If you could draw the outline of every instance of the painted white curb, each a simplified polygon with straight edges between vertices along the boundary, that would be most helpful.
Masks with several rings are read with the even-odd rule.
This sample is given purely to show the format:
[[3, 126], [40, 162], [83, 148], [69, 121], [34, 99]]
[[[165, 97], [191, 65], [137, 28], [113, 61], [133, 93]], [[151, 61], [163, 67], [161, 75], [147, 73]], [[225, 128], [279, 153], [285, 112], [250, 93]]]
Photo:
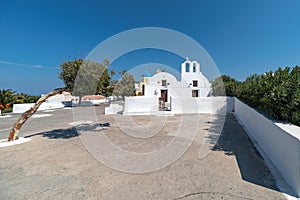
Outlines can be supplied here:
[[10, 142], [7, 141], [7, 139], [1, 140], [0, 141], [0, 148], [3, 147], [11, 146], [24, 143], [27, 142], [28, 142], [32, 139], [31, 138], [27, 138], [19, 137], [18, 139]]

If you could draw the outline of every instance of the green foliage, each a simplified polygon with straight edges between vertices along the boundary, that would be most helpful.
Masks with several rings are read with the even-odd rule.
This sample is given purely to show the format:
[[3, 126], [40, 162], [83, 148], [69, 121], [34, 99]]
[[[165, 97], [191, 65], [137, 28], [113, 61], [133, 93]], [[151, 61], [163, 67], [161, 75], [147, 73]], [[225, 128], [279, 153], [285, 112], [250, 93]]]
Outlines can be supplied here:
[[125, 97], [123, 96], [130, 96], [134, 94], [135, 90], [134, 83], [135, 83], [133, 75], [129, 74], [126, 72], [124, 72], [121, 80], [116, 83], [114, 87], [113, 94], [113, 95]]
[[98, 92], [97, 90], [102, 87], [99, 87], [99, 80], [101, 79], [102, 75], [106, 68], [106, 67], [103, 63], [99, 63], [88, 60], [87, 61], [83, 61], [81, 65], [76, 74], [77, 74], [75, 79], [73, 83], [73, 88], [69, 88], [73, 90], [72, 91], [73, 95], [78, 96], [81, 98], [82, 96], [87, 95], [95, 94]]
[[212, 90], [213, 96], [226, 96], [224, 84], [224, 81], [221, 79], [223, 78], [221, 77], [226, 75], [222, 75], [222, 76], [218, 77], [213, 81], [212, 81], [211, 85], [212, 83]]
[[10, 89], [2, 89], [4, 90], [0, 90], [0, 107], [1, 113], [3, 113], [7, 111], [9, 107], [10, 108], [11, 107], [13, 102], [14, 102], [14, 98], [15, 92]]
[[16, 103], [20, 104], [21, 103], [34, 103], [40, 98], [36, 96], [31, 96], [27, 94], [23, 93], [17, 94], [13, 91], [10, 89], [2, 89], [4, 90], [0, 90], [0, 107], [1, 113], [11, 112], [12, 110], [13, 104]]
[[4, 113], [8, 113], [12, 112], [12, 106], [5, 108], [1, 111], [2, 115]]
[[120, 75], [124, 76], [127, 72], [126, 70], [122, 70], [120, 73]]
[[111, 84], [112, 76], [116, 75], [116, 70], [109, 70], [110, 64], [110, 60], [106, 59], [101, 63], [95, 62], [88, 60], [79, 59], [75, 59], [72, 61], [65, 62], [60, 65], [61, 71], [60, 75], [59, 73], [59, 78], [63, 80], [65, 84], [66, 89], [74, 94], [79, 96], [95, 94], [100, 94], [106, 96], [110, 96], [112, 93]]
[[21, 93], [19, 94], [15, 94], [14, 101], [13, 103], [19, 104], [26, 103], [34, 103], [40, 98], [37, 96], [32, 96], [25, 93]]
[[62, 70], [60, 74], [59, 73], [59, 78], [63, 80], [66, 88], [69, 91], [73, 91], [74, 82], [77, 75], [77, 73], [80, 67], [83, 63], [84, 62], [83, 59], [74, 59], [73, 61], [69, 61], [65, 62], [64, 63], [60, 65], [61, 70]]
[[255, 74], [248, 77], [244, 82], [240, 83], [222, 76], [226, 93], [226, 95], [235, 96], [251, 106], [259, 109], [266, 112], [276, 119], [283, 120], [293, 123], [300, 126], [300, 67], [296, 66], [291, 71], [291, 68], [287, 67], [283, 69], [279, 67], [274, 73], [271, 71], [267, 73], [260, 75]]
[[25, 103], [35, 103], [39, 100], [40, 96], [32, 96], [30, 95], [26, 98]]
[[111, 78], [115, 75], [116, 75], [117, 71], [116, 73], [116, 70], [110, 70], [110, 74]]
[[108, 68], [105, 68], [103, 72], [101, 77], [100, 78], [97, 88], [97, 93], [107, 97], [108, 95], [109, 97], [112, 93], [112, 92], [109, 87], [111, 83], [111, 77], [109, 73]]
[[236, 92], [239, 82], [229, 76], [225, 75], [222, 75], [222, 76], [215, 79], [212, 83], [213, 95], [216, 96], [234, 96]]

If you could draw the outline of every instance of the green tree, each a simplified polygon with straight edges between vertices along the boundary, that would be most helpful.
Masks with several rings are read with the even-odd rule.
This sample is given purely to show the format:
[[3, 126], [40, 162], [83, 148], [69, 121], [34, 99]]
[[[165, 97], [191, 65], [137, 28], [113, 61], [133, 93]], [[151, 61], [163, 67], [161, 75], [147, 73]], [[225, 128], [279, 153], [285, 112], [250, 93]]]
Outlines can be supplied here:
[[288, 67], [284, 68], [279, 68], [274, 72], [271, 71], [260, 75], [255, 74], [250, 76], [243, 82], [238, 85], [234, 95], [249, 105], [260, 110], [264, 111], [276, 119], [288, 121], [300, 126], [300, 67], [297, 66], [292, 69]]
[[2, 89], [4, 90], [0, 90], [0, 108], [2, 116], [3, 114], [3, 113], [11, 110], [13, 102], [14, 102], [15, 98], [15, 92], [10, 89]]
[[99, 89], [99, 82], [102, 76], [103, 76], [103, 72], [106, 70], [106, 66], [102, 63], [98, 63], [93, 61], [88, 60], [83, 62], [80, 68], [77, 73], [76, 78], [73, 85], [72, 94], [76, 96], [79, 96], [79, 103], [81, 103], [81, 100], [82, 96], [87, 95], [95, 94], [99, 91], [96, 90]]
[[233, 96], [237, 93], [236, 92], [239, 82], [227, 75], [223, 75], [221, 76], [216, 78], [212, 83], [213, 95], [216, 96]]
[[122, 70], [120, 73], [120, 75], [124, 76], [127, 72], [126, 70]]
[[25, 93], [21, 93], [19, 94], [15, 94], [14, 104], [15, 103], [19, 104], [26, 103], [26, 99], [30, 96], [29, 95]]
[[125, 72], [120, 81], [117, 82], [114, 87], [113, 94], [113, 95], [118, 96], [122, 96], [122, 97], [126, 96], [130, 96], [134, 94], [135, 89], [134, 84], [135, 83], [133, 75], [129, 74], [126, 72]]
[[100, 78], [97, 89], [97, 93], [107, 97], [111, 95], [111, 90], [110, 92], [109, 87], [111, 84], [111, 76], [109, 74], [108, 68], [105, 68]]
[[38, 96], [34, 96], [31, 95], [27, 96], [27, 97], [25, 101], [25, 103], [36, 103], [40, 97]]
[[116, 73], [116, 70], [112, 70], [114, 69], [110, 70], [110, 75], [112, 79], [115, 74], [116, 76], [117, 71]]
[[298, 66], [297, 66], [291, 71], [290, 75], [289, 80], [291, 87], [291, 98], [289, 103], [288, 106], [291, 113], [290, 117], [290, 121], [298, 125], [300, 125], [300, 67]]
[[110, 62], [108, 58], [105, 58], [103, 62], [106, 68], [103, 72], [103, 73], [99, 81], [99, 83], [97, 89], [97, 93], [107, 97], [112, 95], [114, 87], [113, 76], [117, 74], [116, 70], [110, 69]]
[[81, 97], [85, 95], [100, 94], [106, 96], [110, 95], [108, 89], [111, 83], [111, 78], [109, 72], [110, 60], [106, 59], [101, 63], [95, 62], [90, 60], [76, 59], [75, 60], [66, 62], [60, 65], [62, 71], [59, 76], [64, 82], [67, 90], [71, 92], [74, 95], [80, 97], [80, 103], [81, 101]]
[[23, 125], [38, 109], [42, 103], [50, 97], [56, 95], [56, 94], [60, 94], [66, 89], [64, 88], [58, 88], [39, 98], [37, 102], [35, 103], [33, 107], [23, 113], [17, 120], [14, 124], [8, 136], [8, 141], [12, 141], [16, 139], [18, 139], [18, 134]]
[[37, 96], [32, 96], [25, 93], [18, 93], [20, 94], [15, 94], [14, 101], [13, 103], [21, 104], [24, 103], [34, 103], [40, 98]]
[[65, 62], [60, 65], [61, 71], [60, 75], [59, 73], [59, 78], [62, 79], [65, 85], [66, 90], [73, 92], [74, 82], [76, 78], [77, 74], [77, 73], [79, 69], [82, 65], [84, 61], [83, 59], [74, 59], [73, 61], [69, 61]]
[[224, 84], [221, 76], [216, 78], [211, 82], [212, 86], [212, 92], [213, 96], [226, 96], [225, 91]]
[[237, 93], [236, 92], [239, 82], [229, 76], [225, 75], [223, 75], [221, 76], [224, 84], [225, 92], [226, 96], [233, 96]]

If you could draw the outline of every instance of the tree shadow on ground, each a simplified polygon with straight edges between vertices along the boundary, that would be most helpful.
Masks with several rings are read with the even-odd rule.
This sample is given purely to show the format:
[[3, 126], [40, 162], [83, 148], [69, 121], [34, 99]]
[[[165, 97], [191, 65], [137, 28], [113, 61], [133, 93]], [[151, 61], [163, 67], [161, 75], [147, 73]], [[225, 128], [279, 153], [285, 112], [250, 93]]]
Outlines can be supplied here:
[[85, 123], [87, 124], [81, 124], [77, 126], [68, 128], [66, 129], [55, 129], [50, 131], [42, 132], [26, 136], [24, 137], [27, 138], [35, 136], [39, 136], [46, 137], [50, 139], [68, 139], [79, 136], [81, 131], [92, 131], [96, 132], [105, 130], [106, 128], [110, 126], [110, 124], [108, 123], [103, 123], [91, 124]]
[[[227, 114], [224, 120], [224, 124], [223, 129], [220, 123], [209, 122], [212, 126], [208, 129], [209, 133], [207, 137], [210, 144], [215, 146], [212, 147], [212, 151], [223, 151], [225, 155], [230, 156], [235, 156], [236, 158], [242, 179], [248, 182], [265, 187], [273, 190], [280, 191], [277, 187], [275, 180], [273, 176], [266, 165], [262, 157], [255, 147], [250, 139], [241, 126], [240, 126], [235, 117], [232, 113]], [[221, 118], [225, 116], [219, 116]]]

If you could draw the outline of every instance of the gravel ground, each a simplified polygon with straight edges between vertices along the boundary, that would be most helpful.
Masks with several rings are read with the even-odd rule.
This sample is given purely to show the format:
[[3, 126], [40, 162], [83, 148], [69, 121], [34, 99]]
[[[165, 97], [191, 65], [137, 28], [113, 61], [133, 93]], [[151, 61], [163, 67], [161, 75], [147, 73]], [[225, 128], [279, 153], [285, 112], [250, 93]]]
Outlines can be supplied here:
[[[163, 147], [178, 138], [174, 133], [180, 125], [183, 116], [156, 117], [136, 116], [130, 118], [123, 116], [103, 116], [104, 106], [75, 108], [84, 115], [88, 115], [86, 123], [89, 122], [90, 113], [95, 113], [99, 124], [96, 128], [88, 124], [79, 134], [74, 127], [74, 112], [69, 109], [61, 109], [50, 112], [38, 112], [36, 118], [31, 118], [23, 127], [20, 136], [31, 137], [31, 141], [26, 143], [8, 147], [0, 148], [0, 199], [86, 199], [190, 199], [285, 199], [276, 186], [274, 180], [263, 160], [256, 150], [244, 131], [238, 123], [233, 114], [228, 114], [220, 137], [216, 137], [215, 132], [223, 126], [218, 121], [218, 116], [202, 115], [190, 115], [191, 122], [186, 124], [183, 130], [187, 132], [196, 130], [197, 134], [188, 150], [173, 163], [155, 171], [144, 173], [132, 173], [122, 172], [111, 168], [97, 160], [91, 149], [87, 150], [84, 135], [92, 136], [97, 128], [97, 135], [104, 135], [118, 147], [131, 152], [150, 152]], [[0, 118], [0, 138], [6, 138], [10, 128], [19, 115], [13, 115], [9, 118]], [[205, 158], [199, 158], [199, 153], [204, 137], [208, 140], [211, 148], [215, 141], [217, 143]], [[132, 130], [140, 130], [144, 127], [145, 132], [137, 138], [124, 133]], [[182, 136], [177, 142], [182, 145], [187, 139]], [[147, 135], [152, 130], [157, 129], [157, 135]], [[192, 124], [198, 120], [196, 127]], [[134, 133], [139, 135], [141, 130]]]

